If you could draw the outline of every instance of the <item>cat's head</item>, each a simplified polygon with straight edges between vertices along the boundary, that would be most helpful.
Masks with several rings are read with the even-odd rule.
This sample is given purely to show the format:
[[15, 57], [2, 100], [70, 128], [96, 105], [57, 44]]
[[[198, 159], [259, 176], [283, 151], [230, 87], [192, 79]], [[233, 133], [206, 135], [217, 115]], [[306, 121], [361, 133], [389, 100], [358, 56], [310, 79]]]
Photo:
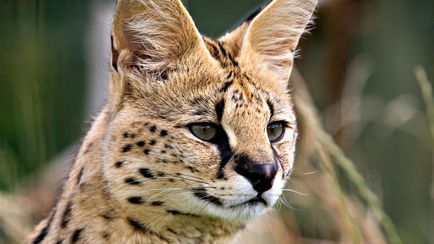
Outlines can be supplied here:
[[109, 102], [110, 120], [103, 147], [104, 161], [104, 176], [111, 192], [126, 211], [139, 215], [148, 216], [150, 208], [173, 215], [198, 216], [204, 215], [233, 220], [244, 220], [262, 214], [276, 203], [293, 166], [297, 131], [296, 119], [287, 83], [293, 65], [294, 51], [314, 11], [316, 0], [274, 0], [261, 11], [244, 22], [236, 29], [217, 40], [201, 36], [180, 0], [119, 0], [113, 24], [111, 81]]

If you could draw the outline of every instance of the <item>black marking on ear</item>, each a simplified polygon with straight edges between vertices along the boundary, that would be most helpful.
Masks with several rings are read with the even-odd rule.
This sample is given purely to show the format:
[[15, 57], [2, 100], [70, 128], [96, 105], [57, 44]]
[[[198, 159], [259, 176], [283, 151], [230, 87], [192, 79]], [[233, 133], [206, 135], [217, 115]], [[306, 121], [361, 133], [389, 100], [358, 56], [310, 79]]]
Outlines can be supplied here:
[[123, 167], [122, 166], [124, 162], [125, 161], [117, 161], [118, 162], [115, 162], [114, 166], [117, 168]]
[[78, 241], [82, 238], [82, 233], [84, 229], [85, 228], [82, 228], [75, 230], [71, 237], [71, 243], [74, 243]]
[[71, 217], [72, 207], [72, 202], [69, 201], [66, 205], [65, 209], [62, 215], [61, 221], [61, 225], [60, 225], [62, 229], [66, 228], [69, 222]]
[[216, 103], [215, 108], [216, 113], [217, 117], [217, 121], [219, 121], [220, 122], [223, 116], [223, 115], [225, 104], [224, 100], [223, 99], [221, 100], [220, 101]]
[[155, 177], [151, 171], [147, 168], [140, 168], [139, 171], [142, 176], [146, 178], [154, 179]]
[[142, 204], [146, 202], [142, 197], [138, 196], [131, 196], [133, 197], [128, 197], [127, 200], [129, 203], [138, 205]]
[[33, 239], [32, 244], [40, 244], [44, 240], [47, 235], [51, 225], [53, 219], [56, 213], [56, 209], [54, 208], [50, 214], [50, 215], [46, 224], [46, 225], [37, 236]]
[[136, 220], [131, 218], [127, 218], [127, 221], [129, 225], [133, 227], [134, 230], [144, 233], [146, 233], [150, 230], [145, 226], [146, 225]]
[[121, 150], [123, 153], [131, 151], [131, 150], [133, 146], [132, 144], [127, 144], [123, 146]]
[[223, 204], [219, 198], [212, 196], [207, 193], [205, 188], [200, 187], [198, 188], [194, 188], [193, 191], [193, 195], [198, 198], [206, 202], [209, 202], [214, 204], [218, 206], [222, 206]]
[[270, 112], [270, 118], [274, 116], [275, 111], [274, 106], [270, 100], [268, 98], [267, 100], [267, 104], [269, 108]]
[[162, 201], [155, 201], [151, 202], [151, 205], [154, 206], [160, 206], [164, 204], [164, 202]]
[[141, 183], [137, 178], [133, 177], [129, 177], [125, 179], [124, 182], [131, 185], [140, 185]]

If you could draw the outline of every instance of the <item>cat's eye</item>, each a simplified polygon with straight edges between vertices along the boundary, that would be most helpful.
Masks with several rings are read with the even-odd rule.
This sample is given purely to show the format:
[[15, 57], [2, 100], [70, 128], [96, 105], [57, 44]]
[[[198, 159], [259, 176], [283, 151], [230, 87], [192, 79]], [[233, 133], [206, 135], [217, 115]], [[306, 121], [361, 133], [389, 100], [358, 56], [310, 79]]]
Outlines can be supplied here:
[[199, 123], [195, 124], [191, 124], [189, 127], [190, 130], [193, 135], [202, 140], [207, 141], [211, 141], [216, 135], [216, 127], [214, 124], [210, 123]]
[[283, 122], [274, 122], [267, 125], [267, 132], [269, 140], [273, 143], [278, 141], [282, 139], [284, 134], [285, 130]]

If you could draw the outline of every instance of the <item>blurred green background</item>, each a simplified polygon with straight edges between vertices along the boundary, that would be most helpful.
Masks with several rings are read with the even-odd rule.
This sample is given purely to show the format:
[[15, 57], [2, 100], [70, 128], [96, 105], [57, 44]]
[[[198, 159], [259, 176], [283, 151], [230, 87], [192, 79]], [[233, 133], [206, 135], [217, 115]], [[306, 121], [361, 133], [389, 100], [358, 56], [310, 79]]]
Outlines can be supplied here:
[[[414, 74], [414, 65], [422, 65], [426, 70], [431, 81], [434, 81], [434, 1], [388, 0], [328, 0], [321, 3], [317, 13], [316, 26], [301, 44], [301, 58], [297, 60], [297, 64], [306, 80], [328, 130], [353, 160], [372, 188], [382, 201], [386, 212], [390, 215], [405, 243], [434, 243], [434, 205], [430, 193], [433, 180], [433, 144], [419, 87]], [[0, 190], [11, 192], [18, 188], [24, 179], [45, 165], [66, 148], [79, 142], [89, 126], [87, 122], [103, 103], [109, 67], [108, 45], [113, 1], [1, 0], [0, 8]], [[264, 1], [209, 1], [189, 0], [184, 1], [201, 32], [212, 37], [217, 37], [232, 28]]]

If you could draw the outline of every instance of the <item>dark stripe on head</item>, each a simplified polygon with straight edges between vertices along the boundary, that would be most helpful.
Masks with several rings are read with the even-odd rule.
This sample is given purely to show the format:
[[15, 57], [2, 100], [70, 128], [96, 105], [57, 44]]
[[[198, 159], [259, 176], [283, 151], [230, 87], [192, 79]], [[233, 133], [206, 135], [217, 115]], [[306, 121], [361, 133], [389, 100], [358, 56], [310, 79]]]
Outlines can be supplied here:
[[62, 215], [61, 223], [61, 227], [62, 229], [66, 227], [67, 226], [69, 222], [71, 217], [72, 207], [72, 202], [69, 201], [66, 206], [64, 211]]
[[233, 83], [233, 80], [228, 80], [230, 81], [225, 82], [221, 89], [220, 88], [220, 92], [224, 92], [223, 93], [227, 91]]
[[271, 101], [267, 99], [267, 104], [269, 108], [270, 112], [270, 117], [274, 117], [273, 116], [275, 112], [274, 106], [271, 102]]
[[220, 101], [216, 103], [215, 108], [216, 113], [217, 117], [217, 121], [219, 121], [220, 122], [223, 116], [223, 115], [225, 104], [224, 100], [223, 99], [221, 100]]

